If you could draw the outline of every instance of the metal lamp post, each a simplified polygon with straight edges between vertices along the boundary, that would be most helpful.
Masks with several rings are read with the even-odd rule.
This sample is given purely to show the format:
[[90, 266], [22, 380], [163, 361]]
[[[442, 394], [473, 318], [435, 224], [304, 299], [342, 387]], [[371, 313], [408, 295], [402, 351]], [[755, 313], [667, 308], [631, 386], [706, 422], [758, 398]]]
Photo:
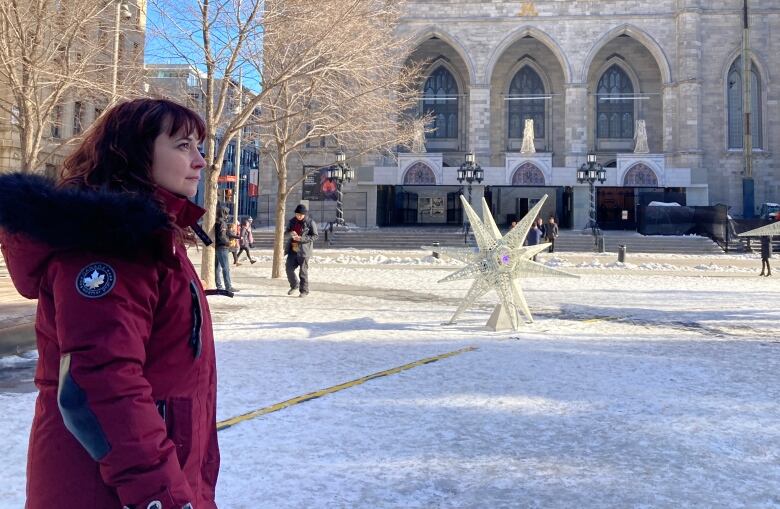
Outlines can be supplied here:
[[327, 171], [327, 175], [329, 180], [336, 183], [337, 187], [336, 214], [336, 219], [335, 223], [337, 227], [346, 227], [343, 215], [343, 193], [342, 186], [344, 182], [351, 182], [354, 177], [354, 171], [346, 162], [346, 154], [342, 151], [336, 152], [336, 164], [329, 167]]
[[581, 184], [584, 183], [589, 183], [590, 199], [590, 204], [589, 221], [585, 228], [590, 228], [594, 239], [594, 245], [598, 246], [601, 232], [596, 219], [596, 211], [595, 182], [605, 183], [606, 177], [606, 171], [601, 164], [597, 163], [597, 155], [590, 152], [587, 156], [587, 162], [580, 167], [577, 171], [577, 182]]
[[114, 40], [112, 62], [111, 105], [115, 102], [117, 98], [118, 77], [120, 34], [120, 25], [122, 20], [128, 20], [132, 18], [132, 14], [125, 0], [115, 0], [116, 7], [114, 29]]
[[[469, 205], [471, 205], [472, 199], [472, 185], [475, 181], [477, 184], [481, 183], [484, 177], [484, 172], [480, 165], [476, 163], [475, 154], [471, 152], [466, 153], [464, 162], [457, 171], [457, 179], [460, 184], [467, 183], [467, 198]], [[466, 226], [466, 240], [467, 240], [469, 228], [469, 224], [467, 221]]]

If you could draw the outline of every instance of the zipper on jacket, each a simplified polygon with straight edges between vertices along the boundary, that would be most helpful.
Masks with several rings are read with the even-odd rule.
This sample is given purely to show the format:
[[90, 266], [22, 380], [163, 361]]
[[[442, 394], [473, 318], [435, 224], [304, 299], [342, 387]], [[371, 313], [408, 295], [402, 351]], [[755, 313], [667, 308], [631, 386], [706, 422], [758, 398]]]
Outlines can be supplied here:
[[201, 355], [202, 345], [201, 333], [202, 323], [202, 313], [197, 282], [191, 279], [190, 284], [190, 291], [192, 299], [192, 327], [189, 342], [190, 346], [193, 350], [193, 354], [196, 359]]

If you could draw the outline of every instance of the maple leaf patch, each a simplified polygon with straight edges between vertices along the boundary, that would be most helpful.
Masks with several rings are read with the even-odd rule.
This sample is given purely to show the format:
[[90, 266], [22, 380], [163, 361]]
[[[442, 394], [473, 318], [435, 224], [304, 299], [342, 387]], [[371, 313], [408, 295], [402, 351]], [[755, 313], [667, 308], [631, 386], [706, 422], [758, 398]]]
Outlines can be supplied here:
[[116, 272], [110, 265], [100, 262], [96, 262], [90, 264], [81, 270], [77, 278], [76, 283], [77, 291], [83, 296], [89, 298], [97, 298], [102, 297], [109, 293], [114, 287], [116, 280]]

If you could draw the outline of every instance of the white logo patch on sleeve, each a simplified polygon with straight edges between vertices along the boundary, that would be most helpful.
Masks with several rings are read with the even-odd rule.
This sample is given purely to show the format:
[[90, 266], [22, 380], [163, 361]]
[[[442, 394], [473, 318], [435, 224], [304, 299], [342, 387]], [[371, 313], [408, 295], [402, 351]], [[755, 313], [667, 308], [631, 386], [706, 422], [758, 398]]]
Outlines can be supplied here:
[[114, 270], [110, 265], [100, 262], [96, 262], [88, 265], [82, 269], [77, 277], [76, 284], [77, 291], [83, 296], [89, 298], [97, 298], [102, 297], [109, 293], [114, 287], [116, 280], [116, 274]]

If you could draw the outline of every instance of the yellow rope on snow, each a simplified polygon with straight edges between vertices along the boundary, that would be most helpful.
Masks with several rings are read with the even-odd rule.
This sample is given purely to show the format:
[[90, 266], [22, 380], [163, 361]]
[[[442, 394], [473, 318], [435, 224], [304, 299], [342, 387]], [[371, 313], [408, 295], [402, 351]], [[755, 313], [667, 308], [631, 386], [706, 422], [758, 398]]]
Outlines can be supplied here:
[[291, 406], [324, 396], [330, 394], [355, 386], [377, 378], [391, 375], [423, 365], [428, 364], [463, 353], [476, 350], [478, 348], [472, 346], [464, 348], [451, 352], [432, 357], [426, 358], [383, 371], [368, 375], [364, 377], [290, 399], [270, 406], [252, 411], [217, 423], [217, 430], [221, 431], [242, 422], [287, 408]]

